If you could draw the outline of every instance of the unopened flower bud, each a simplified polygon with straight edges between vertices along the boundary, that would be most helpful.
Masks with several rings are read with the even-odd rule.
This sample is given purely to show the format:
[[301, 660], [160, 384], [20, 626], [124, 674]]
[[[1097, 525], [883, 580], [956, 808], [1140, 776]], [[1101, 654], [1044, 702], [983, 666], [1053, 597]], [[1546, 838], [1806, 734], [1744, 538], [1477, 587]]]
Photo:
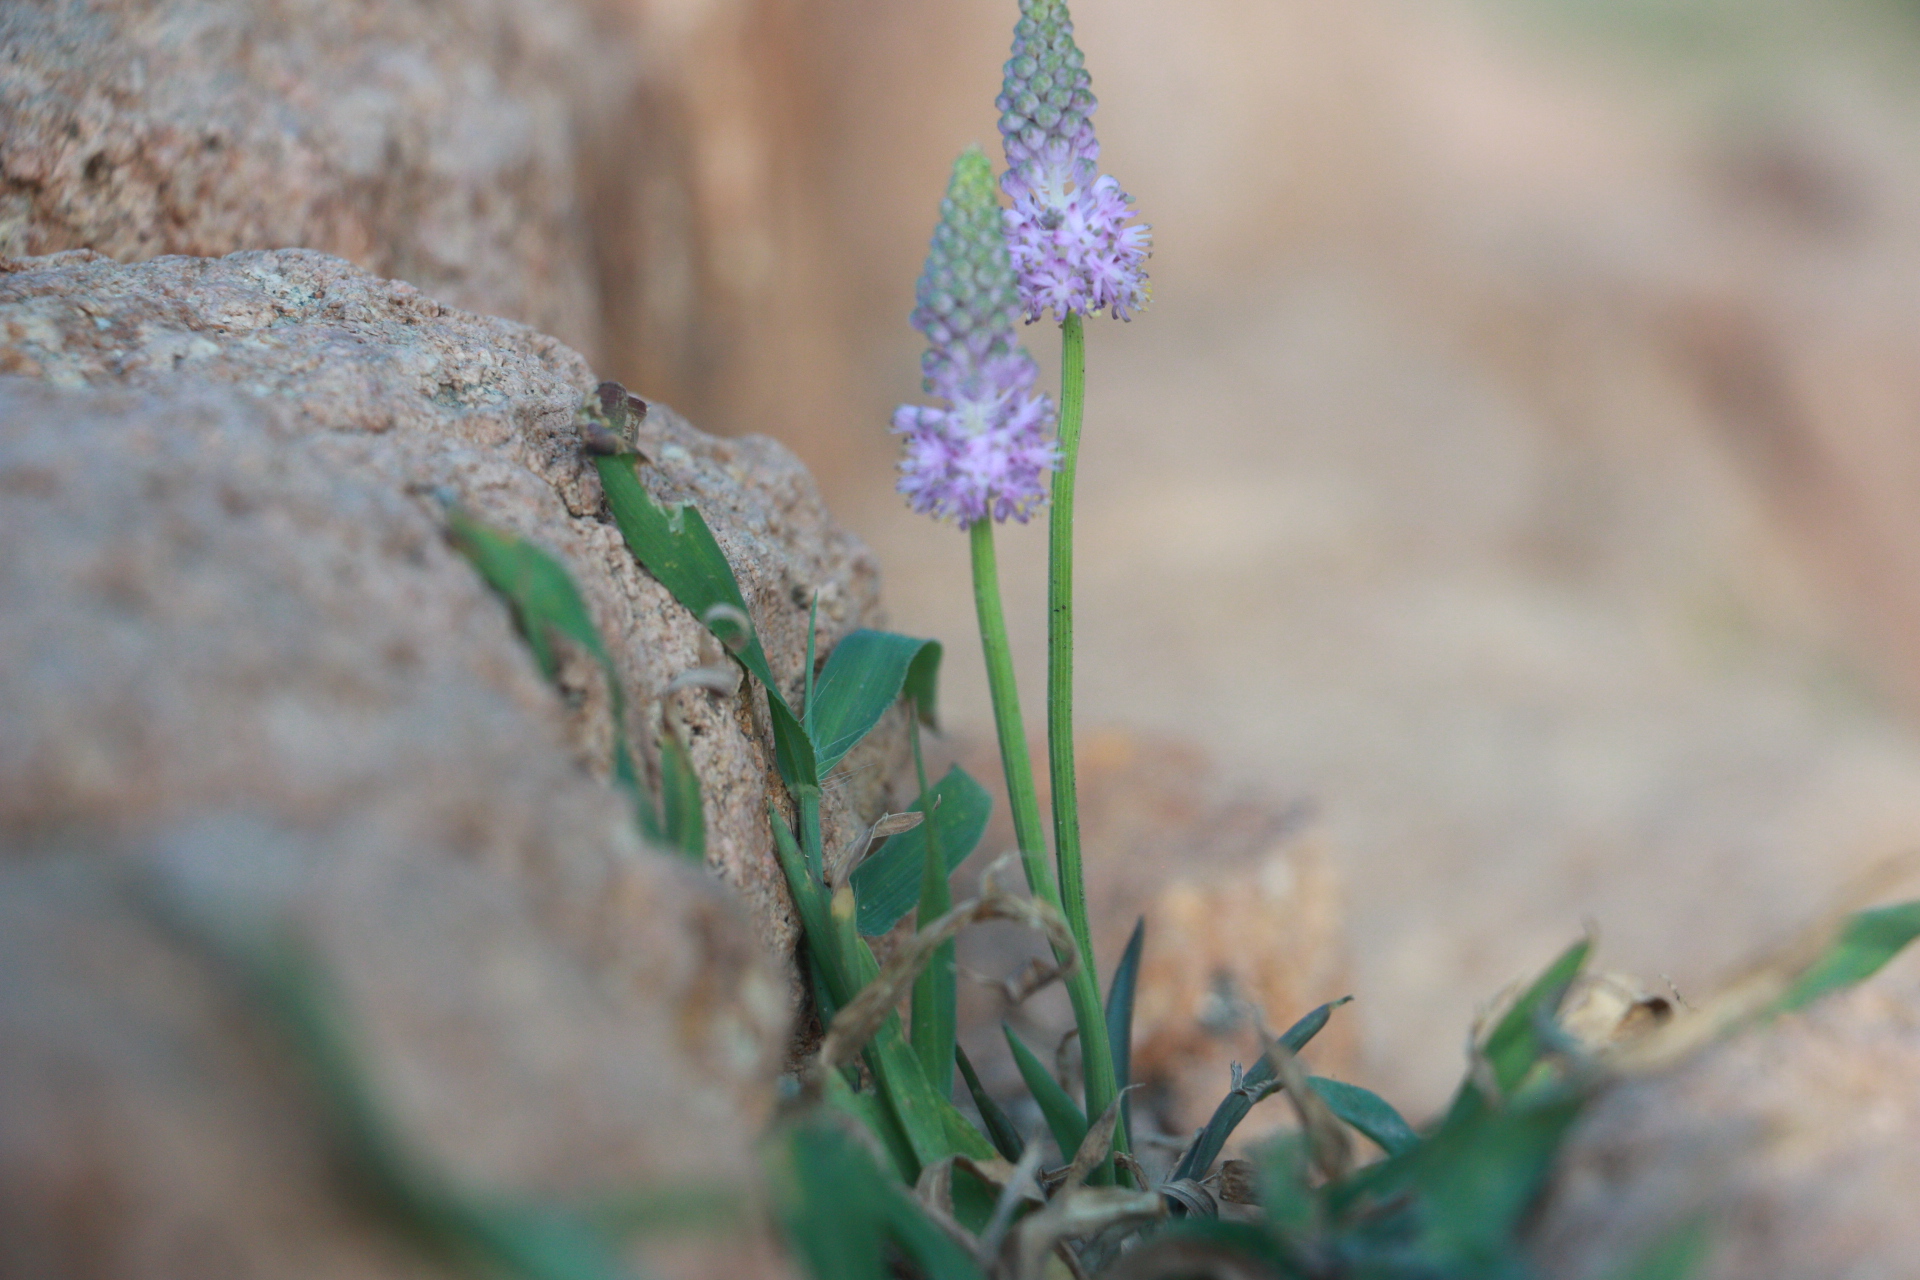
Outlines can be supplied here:
[[899, 486], [917, 511], [969, 525], [984, 518], [1025, 520], [1046, 497], [1045, 475], [1057, 464], [1056, 447], [1048, 433], [1052, 415], [1048, 399], [1031, 391], [1038, 370], [1014, 336], [1020, 303], [989, 162], [979, 148], [971, 148], [957, 160], [916, 294], [912, 323], [930, 342], [922, 361], [925, 390], [946, 402], [945, 408], [905, 405], [896, 410], [892, 429], [906, 441]]

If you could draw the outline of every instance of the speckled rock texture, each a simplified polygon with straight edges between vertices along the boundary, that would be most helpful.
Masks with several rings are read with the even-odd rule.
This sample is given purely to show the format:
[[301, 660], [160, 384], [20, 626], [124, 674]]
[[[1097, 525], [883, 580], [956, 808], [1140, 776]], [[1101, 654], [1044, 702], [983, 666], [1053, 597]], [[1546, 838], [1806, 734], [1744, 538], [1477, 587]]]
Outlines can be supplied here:
[[1716, 1047], [1667, 1075], [1616, 1087], [1578, 1128], [1532, 1232], [1532, 1251], [1550, 1280], [1598, 1280], [1613, 1274], [1668, 1233], [1697, 1218], [1712, 1232], [1712, 1252], [1698, 1280], [1801, 1280], [1812, 1276], [1865, 1280], [1898, 1280], [1913, 1275], [1920, 1239], [1914, 1194], [1920, 1183], [1920, 969], [1909, 955], [1873, 983]]
[[578, 765], [558, 698], [540, 679], [499, 607], [404, 488], [342, 442], [244, 390], [190, 383], [70, 391], [11, 376], [0, 385], [0, 900], [0, 1273], [19, 1274], [421, 1275], [446, 1270], [385, 1220], [366, 1168], [341, 1157], [341, 1129], [313, 1089], [319, 1059], [292, 1051], [282, 1022], [302, 1008], [259, 988], [278, 961], [296, 960], [406, 1157], [459, 1187], [494, 1195], [574, 1198], [697, 1175], [744, 1182], [789, 1024], [787, 982], [734, 901], [707, 875], [639, 842], [622, 801]]
[[[709, 869], [645, 847], [605, 771], [604, 689], [580, 688], [577, 707], [542, 679], [504, 606], [445, 538], [442, 502], [534, 539], [567, 562], [608, 642], [628, 697], [632, 739], [651, 743], [667, 681], [702, 660], [703, 628], [636, 564], [602, 513], [596, 472], [577, 452], [572, 415], [595, 378], [573, 351], [518, 324], [457, 312], [322, 253], [289, 251], [123, 265], [87, 252], [0, 264], [0, 593], [0, 1273], [124, 1276], [241, 1271], [266, 1277], [443, 1275], [445, 1260], [394, 1226], [316, 1085], [315, 1058], [286, 1033], [287, 991], [262, 984], [292, 960], [403, 1150], [452, 1185], [489, 1195], [581, 1199], [687, 1179], [745, 1184], [791, 1024], [793, 919], [769, 849], [765, 805], [778, 793], [760, 694], [683, 690], [676, 697], [708, 804]], [[800, 682], [808, 600], [819, 595], [823, 658], [839, 635], [877, 619], [876, 574], [864, 548], [829, 522], [802, 467], [770, 440], [716, 441], [657, 407], [642, 426], [646, 481], [662, 499], [697, 503], [735, 567], [775, 669]], [[830, 839], [878, 810], [904, 744], [903, 725], [887, 723], [828, 790]], [[762, 1275], [774, 1263], [751, 1229], [719, 1250], [680, 1242], [655, 1271]]]
[[[189, 600], [148, 579], [158, 547], [144, 536], [100, 545], [93, 559], [61, 548], [62, 571], [36, 567], [38, 586], [9, 594], [6, 653], [45, 655], [26, 670], [13, 658], [0, 763], [0, 822], [37, 827], [81, 815], [140, 823], [261, 786], [263, 752], [290, 752], [270, 773], [280, 802], [323, 813], [392, 768], [366, 735], [412, 733], [403, 716], [383, 717], [381, 680], [395, 680], [483, 622], [497, 632], [506, 616], [438, 540], [436, 494], [454, 498], [479, 519], [533, 538], [568, 564], [624, 679], [632, 741], [651, 744], [666, 684], [711, 655], [704, 628], [638, 565], [603, 512], [597, 473], [578, 451], [572, 414], [595, 380], [580, 357], [557, 342], [513, 323], [461, 313], [318, 252], [286, 251], [122, 265], [82, 253], [14, 262], [0, 276], [0, 368], [61, 387], [121, 388], [148, 396], [216, 386], [242, 395], [289, 448], [399, 505], [385, 555], [407, 563], [422, 555], [462, 584], [470, 604], [377, 648], [384, 665], [361, 672], [315, 648], [309, 661], [286, 656], [307, 632], [241, 632], [248, 693], [241, 724], [224, 723], [186, 689], [192, 672], [214, 691], [236, 677], [233, 653], [214, 663], [198, 639], [223, 625], [213, 612], [197, 614], [170, 654], [141, 652], [153, 628], [133, 627], [116, 665], [49, 638], [80, 626], [64, 613], [34, 623], [43, 593], [84, 573], [103, 584], [90, 607], [108, 610], [117, 595], [183, 609]], [[865, 547], [830, 522], [805, 471], [782, 446], [762, 438], [715, 440], [658, 407], [641, 427], [654, 464], [641, 471], [658, 498], [697, 504], [734, 567], [773, 668], [799, 690], [809, 601], [818, 594], [822, 659], [841, 634], [879, 621], [877, 570]], [[765, 817], [768, 800], [786, 801], [773, 768], [764, 698], [748, 686], [738, 694], [676, 693], [704, 789], [710, 865], [744, 898], [762, 936], [780, 953], [798, 936]], [[894, 716], [841, 766], [825, 802], [830, 845], [881, 809], [904, 748], [904, 723]], [[366, 584], [333, 606], [376, 634], [418, 609], [405, 589], [368, 571]], [[573, 747], [583, 759], [597, 756], [591, 716], [573, 716]], [[280, 625], [266, 597], [245, 616], [253, 629]], [[323, 491], [311, 496], [312, 522], [340, 521]], [[274, 521], [292, 518], [282, 503], [236, 498]], [[139, 399], [126, 402], [128, 442], [143, 438]], [[510, 846], [515, 836], [477, 828], [479, 846]], [[25, 516], [20, 537], [46, 538], [38, 517]], [[283, 687], [288, 680], [315, 683], [304, 699]], [[531, 666], [511, 645], [494, 660]], [[486, 734], [508, 756], [513, 736]], [[431, 757], [434, 738], [405, 747]], [[171, 464], [192, 475], [191, 453]]]
[[127, 262], [169, 253], [215, 256], [241, 250], [310, 247], [344, 256], [380, 275], [402, 278], [455, 305], [521, 320], [594, 354], [600, 334], [600, 298], [577, 166], [593, 103], [625, 104], [633, 50], [598, 37], [581, 7], [558, 0], [459, 0], [453, 4], [364, 0], [17, 0], [0, 7], [0, 254], [19, 256], [88, 247]]

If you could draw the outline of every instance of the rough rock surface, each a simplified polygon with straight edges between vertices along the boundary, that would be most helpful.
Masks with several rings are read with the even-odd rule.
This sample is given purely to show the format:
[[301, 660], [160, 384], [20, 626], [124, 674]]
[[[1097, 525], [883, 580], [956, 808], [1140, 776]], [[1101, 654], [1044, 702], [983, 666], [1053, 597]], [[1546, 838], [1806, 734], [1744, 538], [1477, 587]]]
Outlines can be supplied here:
[[1700, 1280], [1785, 1280], [1816, 1276], [1890, 1280], [1911, 1275], [1920, 1237], [1912, 1196], [1920, 1176], [1920, 971], [1910, 955], [1874, 983], [1712, 1049], [1668, 1075], [1616, 1088], [1577, 1129], [1532, 1236], [1534, 1254], [1552, 1280], [1599, 1280], [1693, 1219], [1705, 1220], [1714, 1243]]
[[[322, 1059], [291, 1052], [272, 1015], [324, 1010], [403, 1153], [456, 1186], [489, 1194], [576, 1197], [686, 1176], [744, 1179], [787, 1027], [785, 981], [734, 905], [704, 875], [640, 845], [622, 801], [577, 764], [564, 713], [493, 599], [394, 475], [257, 393], [156, 374], [145, 387], [72, 390], [0, 378], [0, 744], [0, 1270], [10, 1274], [435, 1275], [435, 1258], [383, 1223], [364, 1168], [338, 1159], [341, 1129], [311, 1088]], [[282, 961], [296, 961], [308, 1003], [262, 986]], [[284, 264], [333, 272], [339, 286], [383, 287], [309, 254]], [[8, 277], [9, 302], [62, 276], [60, 268]], [[46, 308], [39, 353], [58, 359], [58, 308]], [[273, 341], [255, 349], [254, 377], [269, 378]]]
[[[625, 682], [632, 740], [649, 744], [667, 682], [702, 661], [704, 629], [635, 563], [602, 510], [597, 474], [578, 453], [572, 413], [594, 380], [581, 358], [555, 341], [509, 322], [460, 313], [317, 252], [289, 251], [120, 265], [85, 253], [17, 262], [0, 279], [0, 368], [62, 386], [124, 387], [141, 393], [217, 384], [245, 393], [285, 446], [333, 474], [357, 476], [398, 504], [388, 554], [423, 557], [470, 581], [437, 540], [433, 493], [449, 494], [480, 519], [537, 539], [571, 568]], [[239, 658], [207, 643], [220, 615], [204, 611], [164, 642], [135, 627], [108, 653], [50, 642], [76, 624], [46, 592], [65, 579], [48, 567], [38, 589], [11, 597], [6, 652], [36, 655], [30, 675], [16, 658], [0, 758], [0, 821], [16, 829], [56, 825], [81, 814], [140, 826], [270, 784], [285, 804], [324, 813], [392, 770], [368, 735], [398, 734], [393, 759], [434, 745], [376, 710], [444, 638], [504, 625], [504, 612], [472, 586], [469, 604], [417, 632], [396, 634], [375, 671], [355, 671], [329, 654], [308, 627], [252, 633]], [[869, 552], [830, 523], [807, 474], [781, 446], [761, 438], [713, 440], [661, 407], [648, 417], [648, 483], [662, 500], [696, 502], [735, 568], [774, 669], [798, 687], [804, 662], [807, 601], [818, 592], [823, 657], [841, 634], [877, 620], [877, 577]], [[744, 896], [764, 937], [784, 952], [797, 934], [764, 816], [769, 797], [784, 797], [772, 767], [763, 699], [748, 688], [738, 695], [678, 694], [705, 794], [710, 863]], [[115, 608], [189, 608], [194, 601], [151, 579], [162, 547], [131, 536], [88, 554], [54, 543], [65, 572], [99, 584], [88, 605], [112, 622]], [[876, 812], [903, 742], [903, 725], [887, 725], [849, 758], [827, 800], [829, 840], [844, 838], [855, 814]], [[373, 577], [355, 593], [315, 568], [312, 588], [346, 592], [334, 606], [378, 631], [419, 606], [398, 584]], [[339, 519], [323, 492], [296, 509], [240, 488], [233, 502], [267, 521]], [[479, 849], [514, 848], [515, 833], [476, 826], [468, 841]], [[79, 465], [70, 459], [46, 479], [17, 480], [27, 494]], [[144, 492], [127, 476], [110, 512]], [[133, 399], [127, 449], [144, 439]], [[258, 608], [256, 625], [279, 627], [280, 612]], [[576, 749], [592, 754], [590, 723], [581, 723]], [[191, 453], [168, 465], [194, 475]], [[267, 751], [289, 753], [263, 774]], [[220, 720], [223, 698], [243, 720]], [[488, 735], [509, 756], [512, 736]]]
[[308, 247], [339, 254], [380, 275], [405, 279], [454, 304], [521, 320], [594, 354], [598, 345], [600, 297], [579, 189], [581, 111], [596, 101], [626, 102], [616, 87], [630, 76], [631, 51], [598, 39], [577, 6], [526, 0], [469, 0], [453, 4], [385, 3], [374, 0], [192, 0], [26, 0], [0, 7], [0, 253], [17, 256], [88, 247], [129, 262], [169, 253], [215, 256], [240, 250]]
[[[1228, 1088], [1230, 1061], [1252, 1064], [1260, 1052], [1255, 1013], [1277, 1032], [1316, 1005], [1350, 994], [1339, 881], [1305, 814], [1226, 786], [1206, 752], [1188, 743], [1109, 730], [1088, 734], [1081, 743], [1077, 764], [1090, 919], [1103, 990], [1138, 919], [1145, 917], [1146, 931], [1136, 1004], [1132, 1077], [1145, 1088], [1134, 1100], [1135, 1124], [1182, 1140], [1205, 1121]], [[1010, 1016], [1035, 1049], [1051, 1050], [1072, 1027], [1071, 1013], [1057, 986], [1011, 1009], [1002, 989], [982, 983], [962, 983], [961, 1027], [970, 1053], [1003, 1097], [1024, 1097], [999, 1035], [999, 1021]], [[961, 938], [960, 964], [995, 980], [1013, 975], [1041, 949], [1029, 933], [991, 924]], [[1305, 1055], [1316, 1073], [1347, 1075], [1357, 1059], [1356, 1019], [1338, 1014]], [[996, 817], [982, 844], [987, 858], [1014, 846], [999, 788], [997, 755], [968, 752], [965, 767], [996, 793]], [[1241, 1140], [1293, 1122], [1284, 1104], [1256, 1109], [1240, 1131]]]

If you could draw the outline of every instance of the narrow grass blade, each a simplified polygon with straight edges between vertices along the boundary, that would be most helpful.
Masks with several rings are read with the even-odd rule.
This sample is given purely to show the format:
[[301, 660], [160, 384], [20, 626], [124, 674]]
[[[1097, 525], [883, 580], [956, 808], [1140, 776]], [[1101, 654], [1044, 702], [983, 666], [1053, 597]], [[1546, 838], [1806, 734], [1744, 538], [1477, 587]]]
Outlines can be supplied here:
[[[1593, 941], [1588, 937], [1568, 947], [1513, 1003], [1477, 1052], [1485, 1071], [1476, 1070], [1462, 1083], [1446, 1115], [1449, 1125], [1477, 1111], [1497, 1104], [1521, 1084], [1546, 1051], [1549, 1026], [1590, 953]], [[1486, 1086], [1491, 1085], [1497, 1096], [1487, 1097]]]
[[[1238, 1089], [1231, 1090], [1217, 1107], [1207, 1126], [1184, 1155], [1170, 1179], [1203, 1178], [1239, 1124], [1274, 1079], [1271, 1057], [1265, 1055], [1244, 1076]], [[1289, 1052], [1297, 1055], [1328, 1023], [1334, 1010], [1351, 1001], [1351, 996], [1315, 1008], [1278, 1037]]]
[[998, 1103], [984, 1088], [963, 1047], [956, 1043], [955, 1050], [957, 1063], [962, 1077], [987, 1129], [987, 1136], [1000, 1155], [1007, 1160], [1018, 1163], [1024, 1151], [1024, 1144], [1013, 1124]]
[[775, 686], [766, 685], [768, 705], [775, 746], [776, 767], [784, 783], [793, 791], [806, 787], [818, 788], [821, 772], [817, 764], [813, 748], [799, 719], [779, 696]]
[[1510, 1091], [1524, 1079], [1542, 1053], [1541, 1019], [1551, 1019], [1582, 968], [1591, 949], [1591, 939], [1583, 939], [1566, 949], [1509, 1009], [1486, 1042], [1484, 1053], [1502, 1093]]
[[1122, 1099], [1121, 1120], [1124, 1134], [1130, 1127], [1130, 1099], [1125, 1092], [1132, 1082], [1130, 1077], [1132, 1025], [1139, 968], [1143, 949], [1145, 920], [1139, 917], [1110, 983], [1106, 1000], [1105, 1011], [1118, 1095]]
[[1802, 1008], [1826, 994], [1859, 983], [1877, 972], [1920, 934], [1920, 900], [1857, 912], [1848, 918], [1834, 942], [1793, 984], [1775, 1005], [1774, 1012], [1791, 1012]]
[[888, 1154], [893, 1164], [893, 1172], [904, 1182], [908, 1180], [908, 1171], [917, 1168], [912, 1147], [892, 1113], [874, 1093], [856, 1091], [839, 1070], [822, 1073], [827, 1105], [859, 1122]]
[[641, 565], [718, 637], [766, 690], [775, 741], [776, 763], [787, 786], [818, 785], [821, 772], [805, 731], [774, 676], [734, 574], [699, 511], [685, 504], [669, 509], [654, 500], [636, 475], [637, 455], [625, 453], [595, 458], [610, 511], [627, 545]]
[[534, 543], [487, 526], [454, 507], [446, 513], [452, 541], [487, 583], [507, 602], [543, 676], [550, 681], [558, 675], [559, 657], [552, 638], [557, 634], [580, 646], [599, 665], [608, 686], [609, 712], [614, 731], [613, 779], [630, 795], [642, 834], [655, 843], [671, 843], [651, 800], [641, 787], [626, 737], [623, 690], [618, 673], [577, 588], [562, 563]]
[[793, 1254], [817, 1280], [891, 1280], [886, 1254], [886, 1180], [869, 1156], [843, 1130], [819, 1120], [811, 1120], [783, 1131], [769, 1148], [766, 1182], [774, 1215]]
[[[915, 1179], [922, 1167], [954, 1153], [989, 1159], [994, 1153], [988, 1140], [972, 1127], [950, 1101], [935, 1092], [902, 1029], [897, 1012], [887, 1017], [873, 1034], [864, 1058], [875, 1075], [882, 1098], [892, 1108], [916, 1155]], [[844, 1012], [855, 997], [880, 977], [880, 968], [869, 947], [856, 933], [849, 898], [844, 892], [832, 903], [829, 926], [834, 959], [841, 968], [834, 993]]]
[[[954, 765], [933, 790], [932, 812], [920, 827], [892, 837], [857, 868], [851, 878], [858, 903], [858, 928], [864, 936], [878, 936], [889, 931], [912, 909], [922, 886], [929, 845], [937, 844], [949, 874], [976, 849], [991, 816], [992, 797], [962, 769]], [[912, 808], [926, 813], [920, 800]]]
[[771, 802], [767, 809], [776, 851], [801, 920], [803, 931], [812, 953], [834, 990], [836, 1002], [844, 1002], [845, 995], [841, 988], [839, 961], [832, 949], [833, 935], [827, 902], [822, 887], [809, 875], [804, 854], [791, 831]]
[[1024, 1044], [1009, 1024], [1003, 1023], [1003, 1030], [1018, 1069], [1031, 1094], [1037, 1103], [1064, 1158], [1070, 1159], [1084, 1140], [1089, 1126], [1084, 1113], [1042, 1063]]
[[1402, 1154], [1420, 1143], [1419, 1135], [1392, 1106], [1376, 1094], [1359, 1086], [1317, 1076], [1309, 1078], [1309, 1084], [1326, 1102], [1335, 1116], [1371, 1140], [1390, 1156]]

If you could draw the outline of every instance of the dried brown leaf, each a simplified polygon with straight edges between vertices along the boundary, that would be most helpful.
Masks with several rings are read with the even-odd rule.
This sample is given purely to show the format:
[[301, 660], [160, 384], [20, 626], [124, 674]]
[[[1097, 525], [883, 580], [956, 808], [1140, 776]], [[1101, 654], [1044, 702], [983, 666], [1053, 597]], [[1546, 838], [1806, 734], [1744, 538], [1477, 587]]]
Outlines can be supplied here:
[[1218, 1217], [1218, 1202], [1212, 1191], [1197, 1180], [1189, 1178], [1162, 1183], [1155, 1189], [1159, 1194], [1177, 1201], [1186, 1211], [1189, 1217], [1208, 1218]]
[[917, 811], [884, 814], [855, 840], [830, 858], [827, 870], [827, 884], [833, 888], [843, 885], [879, 840], [914, 829], [924, 822], [925, 814]]
[[1158, 1192], [1129, 1190], [1115, 1187], [1068, 1187], [1055, 1197], [1045, 1208], [1022, 1221], [1015, 1233], [1015, 1280], [1042, 1280], [1048, 1256], [1065, 1240], [1090, 1237], [1118, 1225], [1130, 1222], [1146, 1223], [1166, 1216], [1166, 1202]]
[[1258, 1167], [1248, 1160], [1229, 1159], [1222, 1162], [1217, 1175], [1218, 1197], [1222, 1202], [1245, 1205], [1258, 1204]]
[[1822, 916], [1783, 947], [1751, 966], [1745, 974], [1713, 997], [1694, 1007], [1688, 1016], [1672, 1018], [1649, 1033], [1623, 1044], [1605, 1057], [1608, 1067], [1628, 1074], [1661, 1071], [1680, 1062], [1744, 1024], [1762, 1015], [1786, 994], [1796, 979], [1834, 944], [1853, 912], [1909, 883], [1920, 870], [1920, 849], [1874, 863], [1842, 889]]
[[1077, 1187], [1105, 1160], [1111, 1149], [1120, 1114], [1121, 1103], [1127, 1093], [1139, 1086], [1131, 1086], [1123, 1090], [1089, 1128], [1065, 1173], [1064, 1185], [1069, 1188]]
[[1001, 1187], [1001, 1192], [993, 1212], [979, 1239], [980, 1256], [991, 1261], [998, 1258], [1015, 1214], [1023, 1200], [1044, 1204], [1046, 1200], [1035, 1179], [1042, 1156], [1042, 1143], [1028, 1142], [1020, 1160]]
[[1339, 1180], [1351, 1167], [1353, 1156], [1351, 1140], [1347, 1131], [1318, 1092], [1312, 1088], [1296, 1057], [1281, 1040], [1276, 1039], [1269, 1042], [1264, 1058], [1272, 1064], [1274, 1076], [1286, 1093], [1306, 1134], [1313, 1162], [1328, 1180]]

